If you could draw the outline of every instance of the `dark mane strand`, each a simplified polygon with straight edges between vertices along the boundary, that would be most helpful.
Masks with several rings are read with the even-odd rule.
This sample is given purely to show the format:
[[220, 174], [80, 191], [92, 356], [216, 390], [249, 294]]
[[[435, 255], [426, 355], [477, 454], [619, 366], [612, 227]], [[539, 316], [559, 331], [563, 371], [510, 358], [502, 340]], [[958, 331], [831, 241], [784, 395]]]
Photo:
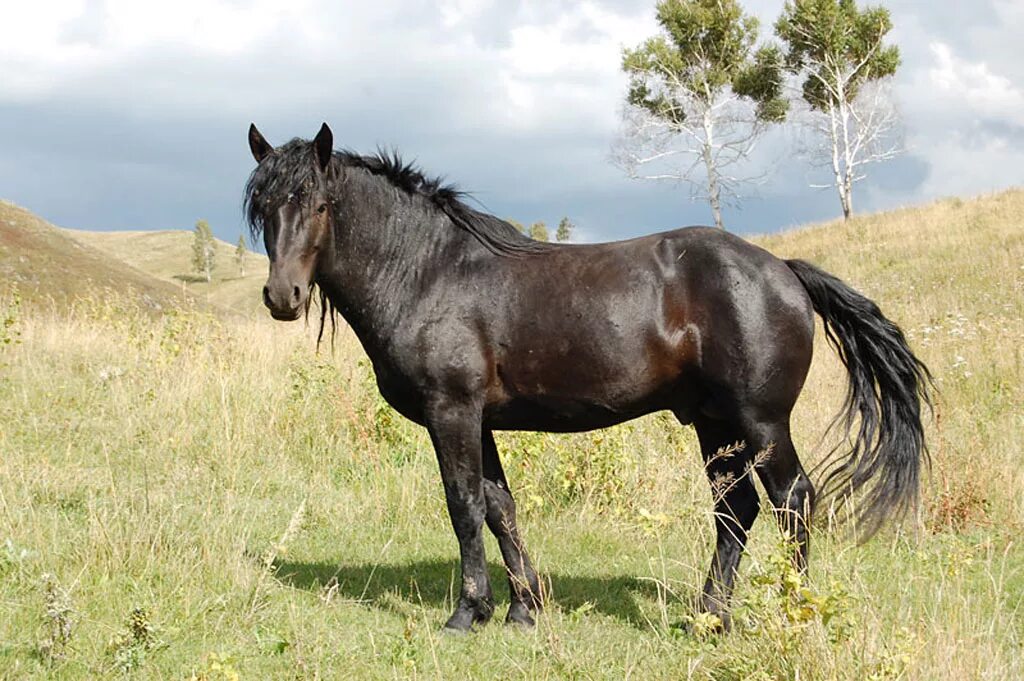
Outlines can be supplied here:
[[514, 256], [550, 250], [550, 244], [530, 239], [516, 230], [511, 224], [492, 215], [474, 210], [463, 202], [469, 195], [438, 177], [429, 178], [412, 162], [404, 162], [397, 150], [378, 149], [375, 155], [363, 156], [350, 151], [336, 152], [335, 157], [339, 159], [343, 166], [361, 168], [376, 176], [380, 176], [408, 194], [421, 196], [440, 210], [457, 226], [472, 235], [489, 251], [498, 255]]
[[[504, 256], [519, 256], [551, 249], [554, 245], [528, 238], [504, 220], [469, 207], [464, 200], [468, 195], [453, 185], [444, 183], [441, 178], [429, 178], [412, 162], [404, 162], [396, 150], [378, 149], [377, 154], [365, 156], [346, 150], [333, 152], [333, 162], [344, 168], [359, 168], [384, 179], [393, 186], [412, 196], [420, 196], [447, 216], [456, 226], [472, 235], [490, 252]], [[314, 167], [314, 152], [310, 142], [296, 138], [277, 149], [260, 163], [250, 176], [245, 189], [243, 211], [253, 239], [258, 240], [264, 228], [262, 207], [282, 204], [290, 194], [300, 194], [317, 179]], [[341, 187], [328, 187], [329, 193], [336, 196]]]

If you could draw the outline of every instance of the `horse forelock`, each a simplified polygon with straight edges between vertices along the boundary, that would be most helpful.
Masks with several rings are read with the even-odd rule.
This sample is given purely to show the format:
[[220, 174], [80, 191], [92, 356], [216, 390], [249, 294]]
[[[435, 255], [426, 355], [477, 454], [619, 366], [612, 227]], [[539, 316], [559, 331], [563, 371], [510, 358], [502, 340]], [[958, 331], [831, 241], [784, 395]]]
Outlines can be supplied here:
[[252, 172], [245, 186], [243, 201], [243, 212], [253, 240], [257, 240], [263, 232], [268, 211], [288, 201], [294, 196], [302, 196], [322, 181], [314, 164], [314, 152], [310, 143], [297, 138], [272, 151]]

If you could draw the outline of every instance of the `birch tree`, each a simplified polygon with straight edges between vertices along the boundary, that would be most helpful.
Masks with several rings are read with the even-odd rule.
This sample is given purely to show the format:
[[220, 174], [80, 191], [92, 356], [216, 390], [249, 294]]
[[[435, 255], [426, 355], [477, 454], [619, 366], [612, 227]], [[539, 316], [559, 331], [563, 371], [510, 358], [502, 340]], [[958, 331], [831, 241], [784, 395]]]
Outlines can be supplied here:
[[853, 213], [853, 185], [867, 176], [866, 166], [891, 159], [902, 151], [899, 116], [891, 97], [891, 80], [900, 63], [899, 47], [885, 44], [885, 37], [892, 27], [890, 13], [883, 7], [858, 8], [854, 0], [787, 0], [774, 29], [786, 47], [786, 68], [798, 77], [803, 99], [809, 109], [804, 124], [815, 142], [803, 148], [810, 158], [828, 166], [833, 178], [830, 184], [813, 186], [834, 187], [837, 191], [845, 219]]
[[561, 219], [556, 230], [556, 240], [559, 242], [570, 242], [575, 226], [567, 216]]
[[193, 235], [192, 254], [192, 260], [193, 270], [198, 274], [204, 277], [207, 282], [212, 281], [212, 273], [215, 263], [215, 244], [212, 232], [207, 221], [201, 219], [196, 222]]
[[240, 278], [245, 276], [245, 267], [246, 249], [244, 235], [240, 234], [235, 251], [235, 258]]
[[546, 242], [549, 241], [549, 233], [546, 224], [542, 221], [537, 221], [530, 226], [529, 231], [529, 235], [533, 240]]
[[660, 0], [655, 6], [661, 32], [635, 48], [623, 51], [622, 67], [631, 79], [623, 116], [623, 131], [613, 149], [613, 161], [636, 179], [672, 180], [689, 184], [694, 200], [708, 200], [717, 227], [723, 227], [722, 203], [737, 196], [742, 185], [756, 178], [742, 176], [743, 164], [768, 126], [785, 118], [788, 104], [782, 95], [782, 53], [776, 46], [766, 45], [756, 48], [758, 20], [745, 14], [736, 0]]

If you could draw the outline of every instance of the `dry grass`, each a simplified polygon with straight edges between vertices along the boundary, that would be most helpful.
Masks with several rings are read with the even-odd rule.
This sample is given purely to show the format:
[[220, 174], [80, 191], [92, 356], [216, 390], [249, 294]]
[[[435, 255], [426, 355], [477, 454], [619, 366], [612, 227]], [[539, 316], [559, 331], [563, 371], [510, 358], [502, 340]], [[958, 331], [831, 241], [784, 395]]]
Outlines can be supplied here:
[[[220, 320], [193, 308], [154, 319], [114, 296], [52, 311], [31, 300], [16, 311], [2, 302], [0, 358], [0, 678], [275, 678], [1014, 679], [1024, 677], [1021, 603], [1024, 590], [1022, 439], [1024, 304], [1024, 191], [958, 200], [760, 239], [776, 254], [813, 260], [866, 292], [903, 328], [939, 383], [936, 419], [928, 425], [934, 464], [917, 517], [861, 547], [819, 531], [808, 582], [789, 571], [768, 513], [756, 527], [737, 591], [736, 632], [724, 638], [693, 636], [672, 625], [690, 617], [713, 541], [709, 497], [694, 436], [659, 414], [609, 431], [571, 436], [507, 434], [499, 441], [522, 512], [526, 540], [548, 581], [551, 605], [534, 632], [511, 631], [496, 622], [477, 635], [456, 640], [438, 635], [457, 585], [456, 547], [445, 512], [435, 463], [425, 436], [381, 404], [356, 339], [342, 331], [334, 353], [314, 354], [311, 330], [256, 320]], [[828, 450], [821, 437], [845, 390], [845, 377], [833, 353], [821, 344], [795, 418], [795, 437], [808, 462]], [[495, 543], [488, 542], [497, 594], [506, 597]]]

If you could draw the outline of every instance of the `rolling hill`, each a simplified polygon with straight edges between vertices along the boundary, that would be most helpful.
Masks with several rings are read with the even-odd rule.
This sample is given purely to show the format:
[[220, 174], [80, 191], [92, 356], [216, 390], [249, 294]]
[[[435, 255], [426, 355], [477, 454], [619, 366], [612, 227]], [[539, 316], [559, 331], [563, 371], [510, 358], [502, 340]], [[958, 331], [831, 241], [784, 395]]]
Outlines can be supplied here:
[[192, 232], [183, 230], [98, 232], [75, 230], [64, 230], [64, 234], [81, 244], [94, 248], [159, 280], [184, 288], [197, 297], [219, 308], [246, 315], [262, 311], [260, 291], [265, 280], [268, 266], [266, 256], [249, 251], [244, 256], [244, 275], [240, 273], [235, 253], [235, 246], [216, 239], [215, 269], [210, 283], [193, 273], [191, 264]]
[[62, 310], [104, 289], [137, 292], [144, 306], [155, 311], [180, 305], [184, 300], [212, 306], [215, 310], [247, 316], [263, 310], [259, 292], [266, 275], [267, 261], [265, 256], [249, 251], [244, 256], [244, 276], [240, 275], [234, 245], [216, 240], [216, 267], [210, 284], [191, 272], [192, 233], [188, 231], [142, 231], [98, 232], [70, 229], [54, 226], [28, 210], [6, 200], [0, 200], [0, 279], [17, 288], [21, 298], [29, 304], [46, 305]]
[[183, 296], [181, 286], [158, 279], [109, 254], [85, 241], [72, 238], [69, 231], [55, 227], [27, 210], [7, 201], [0, 201], [0, 278], [9, 285], [14, 284], [24, 302], [34, 305], [51, 304], [58, 309], [65, 309], [76, 300], [88, 297], [100, 290], [111, 289], [121, 292], [131, 290], [137, 292], [145, 306], [155, 311], [180, 304]]

